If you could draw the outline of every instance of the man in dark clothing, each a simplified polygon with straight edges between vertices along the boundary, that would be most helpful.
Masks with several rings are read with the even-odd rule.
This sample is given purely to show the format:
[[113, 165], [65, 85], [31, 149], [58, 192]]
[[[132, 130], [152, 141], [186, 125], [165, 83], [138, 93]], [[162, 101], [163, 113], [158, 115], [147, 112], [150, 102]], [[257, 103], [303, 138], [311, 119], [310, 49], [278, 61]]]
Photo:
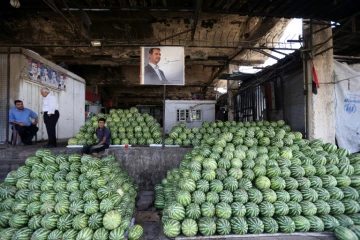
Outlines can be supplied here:
[[169, 81], [167, 80], [163, 71], [159, 69], [158, 63], [159, 63], [161, 59], [161, 55], [160, 48], [150, 48], [149, 53], [149, 62], [144, 68], [144, 84], [149, 84], [158, 85], [169, 84]]
[[95, 157], [99, 157], [99, 152], [103, 151], [108, 148], [109, 148], [111, 136], [110, 130], [106, 127], [105, 126], [105, 121], [107, 121], [103, 118], [98, 119], [98, 127], [96, 130], [96, 135], [98, 139], [97, 143], [89, 145], [83, 146], [82, 153], [85, 154], [91, 154]]

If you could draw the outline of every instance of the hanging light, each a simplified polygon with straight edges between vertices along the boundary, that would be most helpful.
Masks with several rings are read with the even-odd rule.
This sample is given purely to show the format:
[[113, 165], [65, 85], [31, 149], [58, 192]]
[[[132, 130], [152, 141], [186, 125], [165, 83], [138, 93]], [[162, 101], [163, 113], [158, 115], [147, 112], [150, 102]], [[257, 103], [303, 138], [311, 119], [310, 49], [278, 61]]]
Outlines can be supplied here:
[[20, 3], [19, 0], [10, 0], [10, 5], [15, 8], [19, 8], [20, 7]]

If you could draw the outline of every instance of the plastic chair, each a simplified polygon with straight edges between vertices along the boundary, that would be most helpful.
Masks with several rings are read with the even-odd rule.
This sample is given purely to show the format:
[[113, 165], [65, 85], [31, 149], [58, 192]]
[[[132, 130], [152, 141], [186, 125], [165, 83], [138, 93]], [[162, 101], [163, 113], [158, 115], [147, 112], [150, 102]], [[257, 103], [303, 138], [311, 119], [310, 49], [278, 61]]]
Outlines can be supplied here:
[[[12, 145], [16, 145], [17, 143], [17, 139], [19, 135], [18, 131], [17, 130], [17, 129], [12, 126], [12, 130], [11, 143]], [[35, 134], [35, 142], [34, 142], [36, 145], [37, 141], [37, 134]]]

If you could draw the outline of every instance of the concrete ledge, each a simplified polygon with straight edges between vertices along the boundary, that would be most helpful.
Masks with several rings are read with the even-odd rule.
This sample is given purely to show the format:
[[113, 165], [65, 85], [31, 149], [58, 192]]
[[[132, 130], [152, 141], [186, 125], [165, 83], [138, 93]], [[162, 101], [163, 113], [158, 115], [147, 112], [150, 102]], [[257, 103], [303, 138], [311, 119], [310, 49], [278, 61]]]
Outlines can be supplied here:
[[296, 233], [286, 234], [282, 233], [272, 234], [257, 234], [235, 235], [225, 235], [207, 236], [185, 237], [177, 237], [174, 239], [179, 240], [200, 240], [198, 239], [205, 240], [211, 239], [224, 240], [260, 240], [315, 240], [335, 240], [337, 239], [334, 234], [333, 232], [319, 232], [321, 233], [313, 232], [304, 233], [298, 232], [294, 232]]
[[137, 183], [140, 187], [140, 190], [152, 190], [156, 184], [160, 183], [166, 176], [167, 171], [179, 166], [180, 163], [183, 159], [184, 155], [192, 150], [192, 148], [165, 148], [165, 149], [154, 147], [132, 147], [127, 149], [125, 148], [107, 149], [107, 154], [114, 154], [116, 158], [120, 163], [121, 167], [132, 177], [134, 178]]

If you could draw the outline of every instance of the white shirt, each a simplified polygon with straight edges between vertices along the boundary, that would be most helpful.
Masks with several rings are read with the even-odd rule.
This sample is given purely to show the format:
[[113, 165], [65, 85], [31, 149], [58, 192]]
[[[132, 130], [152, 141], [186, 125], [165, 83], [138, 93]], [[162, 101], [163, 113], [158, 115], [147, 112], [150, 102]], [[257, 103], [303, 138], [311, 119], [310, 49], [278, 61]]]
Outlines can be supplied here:
[[150, 67], [151, 65], [157, 74], [161, 82], [162, 81], [163, 81], [162, 77], [159, 70], [159, 66], [151, 63], [149, 61]]
[[43, 112], [47, 112], [49, 114], [54, 114], [56, 109], [57, 111], [59, 108], [59, 106], [56, 97], [50, 93], [45, 97], [44, 96], [43, 101], [42, 110]]

